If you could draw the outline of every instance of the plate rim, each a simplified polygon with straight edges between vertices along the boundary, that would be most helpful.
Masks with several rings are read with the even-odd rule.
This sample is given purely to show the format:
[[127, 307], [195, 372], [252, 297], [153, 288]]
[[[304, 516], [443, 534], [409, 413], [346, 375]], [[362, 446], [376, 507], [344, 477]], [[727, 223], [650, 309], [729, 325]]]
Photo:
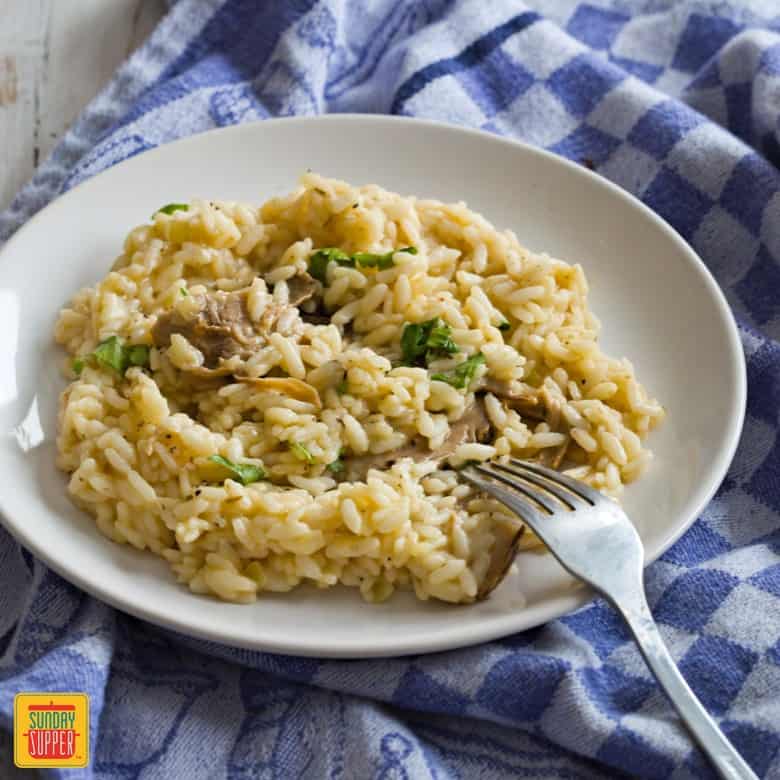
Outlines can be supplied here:
[[[693, 492], [696, 498], [684, 521], [671, 527], [645, 559], [645, 567], [658, 559], [690, 528], [718, 490], [736, 453], [745, 420], [747, 397], [747, 371], [737, 323], [721, 287], [695, 250], [662, 218], [635, 196], [597, 173], [561, 156], [519, 140], [438, 120], [393, 115], [345, 113], [272, 118], [211, 129], [164, 143], [123, 160], [93, 175], [57, 196], [22, 225], [0, 249], [0, 260], [51, 214], [69, 205], [71, 199], [91, 187], [104, 176], [133, 164], [137, 157], [164, 156], [168, 147], [202, 143], [205, 136], [253, 133], [268, 125], [335, 123], [370, 123], [423, 127], [475, 137], [481, 141], [511, 147], [565, 169], [569, 174], [590, 179], [593, 185], [603, 188], [647, 218], [676, 245], [696, 273], [724, 322], [735, 390], [725, 432], [725, 445], [720, 450], [711, 470], [712, 476], [707, 487]], [[393, 657], [458, 649], [490, 641], [538, 626], [568, 614], [596, 597], [594, 591], [583, 584], [530, 610], [505, 613], [488, 630], [481, 624], [467, 624], [410, 642], [401, 639], [379, 647], [369, 641], [362, 644], [353, 639], [321, 638], [317, 642], [233, 637], [218, 629], [196, 625], [175, 615], [162, 614], [82, 575], [77, 565], [58, 560], [30, 533], [25, 533], [25, 524], [14, 520], [6, 508], [5, 499], [0, 495], [0, 522], [14, 538], [63, 579], [118, 610], [186, 636], [217, 643], [223, 646], [304, 657], [337, 658]]]

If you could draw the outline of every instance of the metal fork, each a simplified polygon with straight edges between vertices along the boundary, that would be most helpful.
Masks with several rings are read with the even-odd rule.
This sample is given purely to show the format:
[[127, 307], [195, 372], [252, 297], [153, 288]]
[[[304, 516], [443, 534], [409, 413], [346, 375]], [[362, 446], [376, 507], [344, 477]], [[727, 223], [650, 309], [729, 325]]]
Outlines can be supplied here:
[[468, 466], [460, 472], [465, 479], [480, 490], [492, 496], [519, 516], [537, 535], [566, 570], [589, 585], [606, 598], [625, 620], [647, 664], [689, 730], [720, 776], [732, 780], [757, 780], [756, 776], [711, 718], [684, 680], [663, 642], [646, 601], [643, 583], [644, 550], [640, 537], [624, 512], [615, 502], [577, 480], [538, 464], [511, 459], [505, 464], [496, 462]]

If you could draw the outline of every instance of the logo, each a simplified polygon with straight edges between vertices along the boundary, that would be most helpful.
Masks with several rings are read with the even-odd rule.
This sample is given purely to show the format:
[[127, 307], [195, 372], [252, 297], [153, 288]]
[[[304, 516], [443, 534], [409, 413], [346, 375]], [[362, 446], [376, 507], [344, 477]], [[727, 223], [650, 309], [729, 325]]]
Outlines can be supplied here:
[[82, 693], [18, 693], [14, 701], [14, 760], [17, 767], [24, 768], [47, 767], [86, 767], [88, 763], [89, 729], [89, 697]]

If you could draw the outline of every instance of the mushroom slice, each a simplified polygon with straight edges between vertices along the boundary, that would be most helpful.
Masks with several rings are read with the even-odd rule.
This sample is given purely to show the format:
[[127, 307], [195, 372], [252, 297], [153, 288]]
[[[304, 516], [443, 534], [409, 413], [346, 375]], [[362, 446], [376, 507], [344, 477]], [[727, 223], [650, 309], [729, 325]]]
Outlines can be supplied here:
[[287, 280], [289, 301], [289, 305], [297, 307], [302, 303], [309, 300], [314, 296], [318, 289], [319, 283], [311, 276], [307, 272], [303, 271]]
[[[302, 321], [308, 324], [319, 325], [328, 325], [331, 321], [330, 315], [322, 309], [322, 299], [312, 300], [320, 289], [320, 285], [308, 272], [302, 271], [287, 281], [289, 300], [289, 305], [297, 307]], [[312, 302], [304, 309], [301, 305], [309, 301]]]
[[[160, 315], [152, 329], [153, 341], [158, 348], [167, 348], [170, 344], [172, 334], [181, 334], [204, 355], [204, 368], [210, 371], [221, 371], [221, 363], [237, 355], [244, 358], [264, 344], [266, 333], [259, 331], [251, 321], [247, 310], [247, 291], [227, 293], [219, 291], [203, 295], [192, 296], [191, 310], [184, 312], [177, 307]], [[266, 330], [271, 330], [268, 322]]]
[[484, 442], [491, 432], [491, 424], [487, 414], [483, 398], [475, 397], [474, 401], [464, 412], [458, 420], [451, 424], [450, 433], [441, 446], [435, 453], [435, 457], [440, 458], [448, 457], [462, 444], [468, 442]]
[[489, 435], [490, 426], [483, 400], [477, 396], [474, 401], [464, 412], [459, 419], [451, 424], [449, 434], [438, 449], [431, 450], [426, 439], [420, 435], [412, 438], [408, 444], [394, 450], [374, 455], [365, 455], [347, 458], [345, 462], [346, 468], [344, 474], [350, 481], [365, 480], [369, 469], [386, 470], [395, 462], [405, 458], [410, 458], [416, 462], [422, 462], [430, 460], [441, 461], [451, 456], [460, 445], [469, 442], [481, 442]]
[[246, 384], [251, 385], [261, 392], [272, 392], [287, 396], [299, 401], [311, 404], [321, 410], [322, 404], [318, 391], [314, 387], [299, 379], [287, 377], [262, 377], [258, 378], [237, 376], [236, 381]]
[[496, 537], [491, 552], [491, 558], [488, 568], [480, 585], [474, 600], [479, 601], [486, 599], [504, 579], [515, 559], [520, 541], [525, 531], [525, 526], [510, 525], [503, 523], [497, 523], [495, 527]]
[[545, 419], [545, 410], [541, 397], [540, 391], [526, 387], [517, 382], [511, 382], [504, 380], [499, 380], [486, 376], [477, 390], [491, 393], [497, 397], [507, 402], [507, 406], [519, 412], [522, 416], [542, 421]]
[[531, 405], [539, 403], [539, 392], [522, 385], [519, 381], [510, 381], [497, 379], [485, 374], [480, 383], [478, 389], [491, 393], [502, 399], [510, 401], [523, 401]]

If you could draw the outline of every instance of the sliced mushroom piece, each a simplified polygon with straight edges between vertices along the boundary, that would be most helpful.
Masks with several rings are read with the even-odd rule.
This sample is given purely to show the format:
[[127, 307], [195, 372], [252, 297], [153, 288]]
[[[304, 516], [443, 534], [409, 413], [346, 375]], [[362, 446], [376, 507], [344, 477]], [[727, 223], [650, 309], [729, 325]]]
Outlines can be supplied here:
[[427, 440], [421, 436], [416, 436], [405, 446], [388, 452], [374, 455], [364, 455], [346, 459], [344, 476], [351, 481], [365, 480], [369, 469], [386, 470], [395, 462], [404, 458], [412, 458], [416, 463], [431, 460], [441, 461], [451, 456], [460, 445], [468, 442], [483, 441], [489, 434], [491, 427], [482, 398], [476, 398], [471, 405], [458, 420], [451, 424], [449, 434], [440, 447], [434, 450], [429, 449]]
[[[160, 315], [152, 329], [152, 337], [157, 348], [167, 348], [170, 344], [172, 334], [180, 334], [204, 355], [204, 364], [200, 368], [208, 370], [210, 376], [233, 373], [221, 367], [222, 362], [235, 356], [246, 357], [266, 342], [264, 336], [251, 321], [247, 308], [247, 291], [235, 292], [217, 292], [192, 296], [193, 300], [188, 306], [194, 306], [191, 311], [177, 307]], [[268, 330], [271, 324], [264, 313], [264, 324]]]
[[460, 444], [473, 441], [484, 442], [491, 432], [491, 424], [486, 411], [484, 400], [480, 397], [475, 397], [474, 401], [457, 421], [450, 426], [450, 434], [442, 445], [436, 452], [438, 457], [449, 457]]
[[[331, 316], [322, 309], [322, 303], [321, 299], [313, 300], [320, 287], [319, 283], [307, 272], [302, 272], [287, 281], [289, 293], [289, 304], [299, 308], [300, 317], [306, 323], [316, 325], [327, 325], [331, 323]], [[302, 304], [311, 301], [307, 309], [302, 308]]]
[[536, 401], [536, 396], [516, 381], [500, 380], [486, 374], [481, 378], [477, 389], [492, 393], [496, 396], [505, 400], [527, 400], [530, 402]]
[[545, 419], [545, 410], [541, 397], [540, 391], [526, 387], [519, 383], [501, 380], [486, 376], [477, 390], [491, 393], [497, 397], [507, 402], [507, 406], [519, 412], [522, 416], [541, 421]]
[[319, 283], [311, 276], [304, 271], [287, 280], [289, 300], [289, 305], [297, 307], [301, 304], [313, 298], [319, 287]]
[[272, 392], [287, 396], [305, 403], [311, 404], [318, 408], [322, 408], [322, 403], [317, 389], [307, 383], [295, 378], [285, 377], [262, 377], [258, 378], [237, 376], [236, 380], [244, 384], [250, 385], [263, 392]]
[[525, 530], [524, 525], [508, 525], [504, 523], [497, 523], [494, 530], [495, 540], [491, 550], [491, 556], [489, 566], [479, 587], [474, 600], [479, 601], [486, 599], [499, 586], [506, 576], [517, 554], [520, 542]]

